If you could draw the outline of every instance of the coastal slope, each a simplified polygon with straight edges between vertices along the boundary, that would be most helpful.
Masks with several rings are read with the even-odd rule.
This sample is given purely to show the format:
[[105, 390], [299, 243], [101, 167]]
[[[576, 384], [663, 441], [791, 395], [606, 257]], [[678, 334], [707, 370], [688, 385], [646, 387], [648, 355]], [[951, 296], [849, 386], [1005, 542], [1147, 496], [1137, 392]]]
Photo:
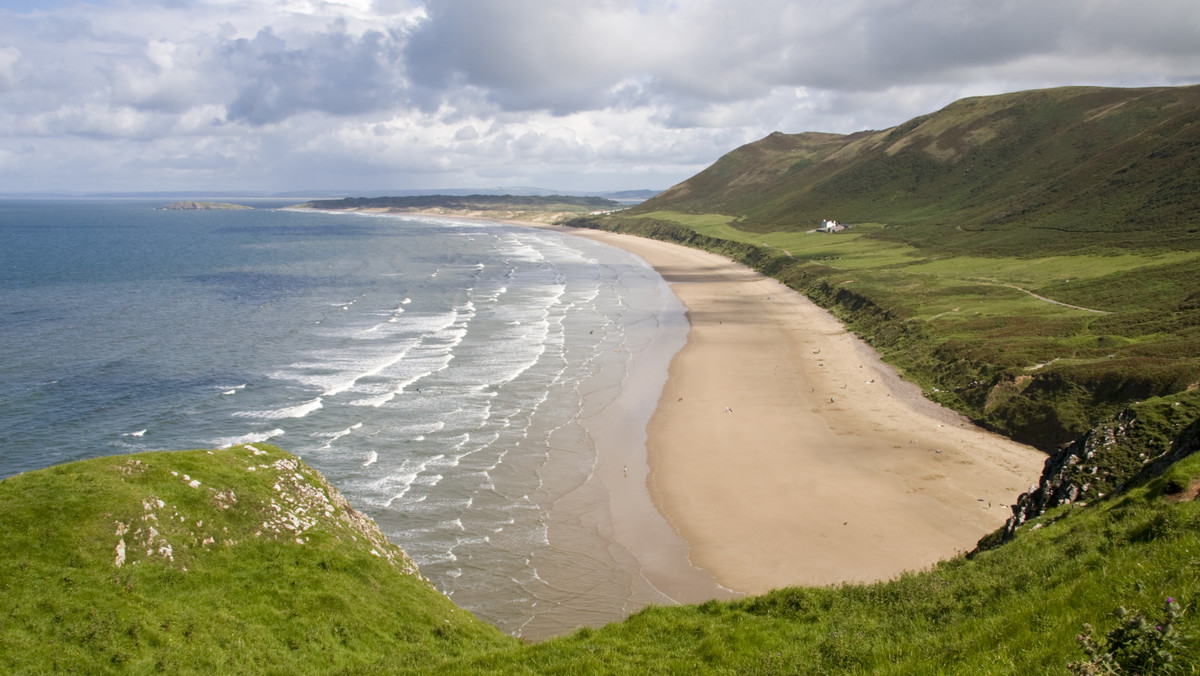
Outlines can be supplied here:
[[[1186, 672], [1200, 656], [1194, 614], [1200, 588], [1196, 574], [1200, 454], [1188, 456], [1133, 483], [1118, 495], [1089, 506], [1060, 507], [1021, 526], [1006, 545], [877, 584], [787, 588], [742, 600], [676, 607], [653, 607], [599, 630], [586, 629], [533, 645], [502, 636], [452, 604], [412, 572], [397, 549], [381, 546], [306, 465], [268, 446], [98, 458], [0, 480], [0, 669], [8, 673], [447, 673], [1039, 673], [1059, 670], [1070, 662], [1096, 668], [1118, 657], [1128, 672], [1145, 673], [1169, 660]], [[1075, 641], [1082, 632], [1100, 645], [1090, 658]], [[1179, 445], [1197, 448], [1195, 429]]]
[[223, 450], [149, 453], [87, 460], [13, 476], [0, 482], [0, 672], [36, 672], [301, 673], [360, 672], [388, 664], [393, 672], [415, 661], [430, 666], [452, 657], [465, 646], [504, 645], [512, 640], [458, 608], [422, 578], [407, 554], [386, 539], [374, 522], [349, 506], [321, 475], [294, 456], [268, 445], [246, 445]]

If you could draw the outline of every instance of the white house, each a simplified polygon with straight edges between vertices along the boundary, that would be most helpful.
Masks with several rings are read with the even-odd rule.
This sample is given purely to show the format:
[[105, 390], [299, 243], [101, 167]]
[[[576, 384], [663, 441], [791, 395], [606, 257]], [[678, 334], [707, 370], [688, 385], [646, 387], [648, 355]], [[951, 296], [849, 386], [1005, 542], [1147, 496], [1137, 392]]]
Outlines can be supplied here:
[[839, 232], [846, 229], [848, 226], [839, 223], [833, 220], [823, 220], [820, 228], [818, 228], [818, 232], [830, 233]]

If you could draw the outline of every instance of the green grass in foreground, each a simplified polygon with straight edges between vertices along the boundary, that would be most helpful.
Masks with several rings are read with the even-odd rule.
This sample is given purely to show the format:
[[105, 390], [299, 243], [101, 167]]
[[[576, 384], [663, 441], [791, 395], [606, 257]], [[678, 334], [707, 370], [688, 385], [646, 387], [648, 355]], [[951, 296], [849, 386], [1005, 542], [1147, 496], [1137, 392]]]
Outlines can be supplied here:
[[[1119, 624], [1112, 611], [1120, 605], [1155, 619], [1169, 596], [1184, 609], [1174, 658], [1182, 673], [1194, 673], [1200, 653], [1200, 628], [1193, 618], [1200, 595], [1200, 455], [1193, 455], [1142, 486], [1088, 506], [1060, 508], [1022, 526], [1014, 542], [880, 584], [784, 589], [737, 601], [645, 609], [623, 622], [530, 645], [506, 637], [453, 605], [407, 568], [403, 554], [358, 522], [314, 471], [275, 448], [262, 445], [258, 456], [250, 448], [147, 454], [85, 461], [20, 475], [0, 483], [0, 672], [168, 673], [763, 673], [1053, 674], [1085, 656], [1074, 639], [1091, 622], [1100, 637]], [[127, 544], [124, 564], [115, 566], [117, 540]], [[295, 515], [303, 533], [286, 528]]]

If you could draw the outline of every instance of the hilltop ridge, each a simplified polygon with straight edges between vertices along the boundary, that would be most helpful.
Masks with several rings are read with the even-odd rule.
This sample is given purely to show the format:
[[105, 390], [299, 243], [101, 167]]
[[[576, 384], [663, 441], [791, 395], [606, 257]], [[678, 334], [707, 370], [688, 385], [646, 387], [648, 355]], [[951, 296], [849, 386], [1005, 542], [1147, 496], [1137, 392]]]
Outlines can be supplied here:
[[1195, 211], [1200, 182], [1200, 85], [1133, 89], [1070, 87], [964, 99], [893, 128], [842, 135], [818, 133], [784, 134], [779, 132], [730, 152], [698, 175], [631, 209], [636, 215], [665, 210], [734, 215], [738, 227], [753, 232], [806, 229], [825, 216], [843, 221], [888, 223], [889, 231], [875, 235], [920, 246], [964, 251], [1008, 253], [1019, 247], [1061, 251], [1149, 244], [1130, 233], [1154, 231], [1156, 247], [1197, 249], [1200, 245]]

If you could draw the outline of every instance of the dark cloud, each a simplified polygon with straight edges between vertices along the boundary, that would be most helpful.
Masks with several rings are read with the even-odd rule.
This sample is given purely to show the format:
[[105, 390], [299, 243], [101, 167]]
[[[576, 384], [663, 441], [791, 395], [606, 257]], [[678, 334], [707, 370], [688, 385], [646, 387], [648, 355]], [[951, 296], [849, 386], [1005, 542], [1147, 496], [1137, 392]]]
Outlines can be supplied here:
[[616, 0], [569, 2], [462, 0], [430, 0], [426, 19], [413, 32], [405, 52], [414, 81], [423, 87], [432, 106], [441, 101], [437, 96], [462, 85], [480, 88], [492, 102], [507, 110], [549, 110], [560, 114], [650, 99], [690, 107], [760, 96], [779, 86], [806, 87], [836, 91], [879, 91], [903, 85], [975, 79], [991, 70], [1034, 80], [1046, 77], [1039, 64], [1021, 72], [1020, 64], [1045, 56], [1086, 73], [1086, 61], [1119, 49], [1128, 54], [1127, 68], [1132, 71], [1163, 59], [1197, 61], [1200, 5], [1192, 0], [1164, 0], [1150, 5], [1111, 0], [970, 0], [948, 3], [937, 0], [856, 0], [826, 1], [760, 0], [752, 5], [706, 0], [678, 4], [621, 2]]
[[434, 1], [427, 4], [427, 18], [414, 29], [406, 46], [406, 58], [414, 84], [422, 88], [427, 106], [438, 106], [444, 91], [465, 85], [483, 89], [490, 100], [507, 110], [548, 110], [560, 114], [606, 106], [609, 88], [626, 70], [614, 55], [625, 38], [610, 31], [619, 22], [596, 15], [597, 3], [543, 2], [532, 0], [513, 0], [502, 2], [483, 0]]

